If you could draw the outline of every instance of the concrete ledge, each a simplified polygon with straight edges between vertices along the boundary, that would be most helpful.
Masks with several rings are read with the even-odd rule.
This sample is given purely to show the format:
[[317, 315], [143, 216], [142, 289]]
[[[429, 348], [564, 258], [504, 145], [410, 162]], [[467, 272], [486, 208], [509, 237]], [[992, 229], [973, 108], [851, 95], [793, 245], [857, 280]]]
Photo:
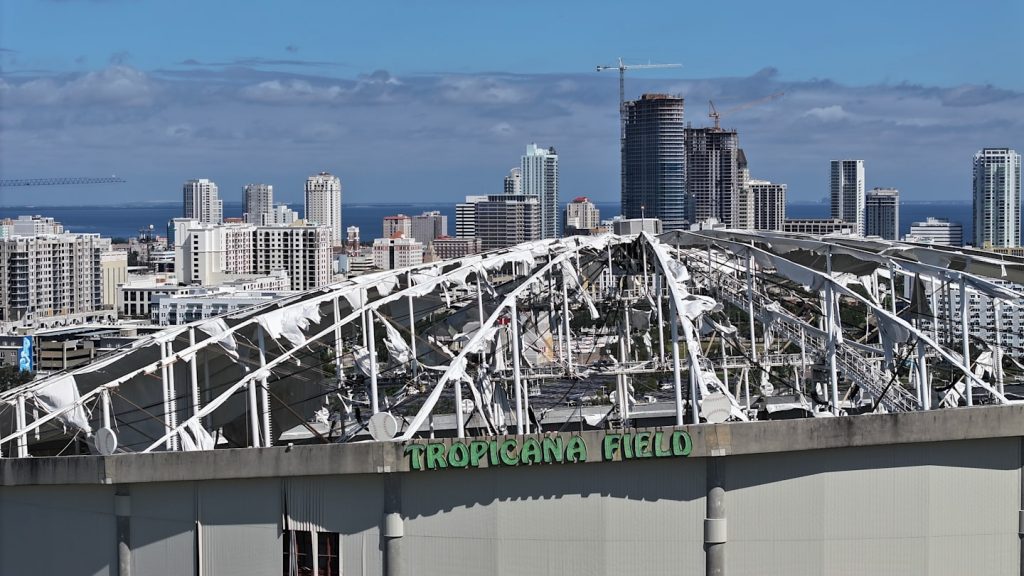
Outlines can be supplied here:
[[[372, 474], [410, 471], [403, 444], [394, 443], [360, 443], [221, 450], [198, 452], [166, 452], [109, 456], [81, 456], [48, 458], [0, 459], [0, 485], [110, 484], [349, 474]], [[1024, 405], [952, 409], [900, 414], [866, 415], [848, 417], [686, 426], [693, 442], [691, 458], [867, 446], [1024, 436]], [[588, 462], [601, 462], [600, 444], [605, 432], [590, 431], [579, 433], [589, 445]]]

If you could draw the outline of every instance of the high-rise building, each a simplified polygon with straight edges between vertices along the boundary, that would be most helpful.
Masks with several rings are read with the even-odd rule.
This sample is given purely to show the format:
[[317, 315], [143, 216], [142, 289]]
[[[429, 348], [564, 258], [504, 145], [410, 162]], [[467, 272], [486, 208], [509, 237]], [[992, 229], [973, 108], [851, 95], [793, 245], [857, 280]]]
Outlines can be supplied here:
[[1021, 245], [1021, 156], [1014, 150], [1007, 148], [985, 148], [974, 155], [973, 176], [973, 201], [974, 243], [976, 247], [1011, 247]]
[[419, 215], [410, 217], [410, 233], [408, 236], [427, 246], [436, 238], [448, 235], [448, 223], [447, 216], [438, 211], [428, 211]]
[[831, 197], [831, 218], [840, 219], [851, 224], [855, 234], [864, 235], [865, 231], [864, 211], [865, 205], [865, 176], [863, 160], [831, 160]]
[[582, 196], [576, 198], [565, 206], [564, 235], [588, 234], [600, 225], [600, 213], [596, 205], [587, 198]]
[[875, 188], [865, 194], [865, 236], [875, 236], [888, 240], [897, 240], [899, 236], [899, 190], [888, 188]]
[[183, 187], [183, 218], [194, 219], [207, 224], [219, 224], [223, 222], [223, 205], [218, 196], [218, 189], [215, 183], [207, 179], [194, 179], [186, 182]]
[[504, 180], [504, 194], [511, 195], [517, 195], [522, 194], [522, 169], [517, 167], [511, 169]]
[[947, 219], [941, 219], [928, 216], [925, 221], [911, 223], [910, 232], [904, 239], [909, 242], [922, 242], [959, 247], [963, 245], [963, 233], [962, 224], [957, 222], [951, 222]]
[[691, 211], [689, 219], [691, 223], [699, 223], [713, 218], [730, 227], [739, 221], [738, 207], [740, 184], [738, 156], [738, 136], [736, 131], [710, 127], [700, 128], [685, 128], [684, 139], [686, 154], [686, 189]]
[[282, 270], [287, 273], [292, 290], [310, 290], [324, 286], [331, 282], [333, 269], [332, 262], [332, 240], [335, 231], [325, 226], [298, 223], [287, 226], [272, 226], [258, 227], [255, 232], [254, 263], [253, 274], [269, 275]]
[[684, 98], [665, 94], [645, 94], [638, 100], [626, 102], [624, 110], [625, 120], [621, 164], [622, 168], [621, 205], [623, 216], [628, 219], [646, 217], [662, 219], [665, 229], [682, 228], [689, 219], [686, 185], [683, 112]]
[[53, 234], [12, 235], [0, 241], [0, 323], [18, 323], [28, 326], [57, 317], [72, 318], [99, 312], [104, 308], [103, 255], [111, 250], [111, 241], [96, 234], [57, 233]]
[[[744, 224], [748, 224], [748, 229], [757, 230], [782, 231], [786, 218], [786, 199], [787, 185], [763, 180], [748, 179], [740, 199], [750, 203], [751, 208]], [[737, 217], [731, 227], [737, 227], [742, 218]], [[746, 212], [745, 209], [738, 212]]]
[[403, 214], [395, 215], [383, 217], [382, 232], [384, 238], [390, 238], [396, 234], [399, 234], [404, 237], [410, 237], [412, 230], [411, 218]]
[[540, 210], [541, 238], [556, 238], [560, 236], [561, 229], [558, 223], [559, 204], [558, 193], [559, 176], [558, 171], [558, 155], [553, 147], [545, 149], [532, 143], [527, 146], [527, 150], [521, 161], [522, 189], [522, 195], [537, 196]]
[[283, 270], [287, 275], [293, 290], [308, 290], [328, 284], [332, 278], [330, 228], [298, 222], [288, 225], [258, 226], [242, 223], [210, 225], [187, 219], [175, 219], [175, 271], [180, 283], [195, 285], [217, 285], [233, 275], [269, 275]]
[[373, 245], [373, 259], [374, 267], [379, 269], [388, 270], [423, 264], [424, 245], [413, 238], [404, 237], [401, 233], [397, 233], [392, 237], [375, 239]]
[[475, 213], [474, 235], [481, 240], [482, 251], [487, 251], [511, 246], [525, 242], [541, 239], [540, 212], [540, 204], [538, 196], [525, 195], [492, 195], [474, 203]]
[[245, 212], [243, 216], [245, 222], [253, 224], [261, 225], [265, 223], [265, 215], [270, 214], [274, 207], [273, 200], [273, 186], [268, 184], [247, 184], [244, 188], [244, 196]]
[[475, 227], [476, 217], [476, 203], [487, 200], [488, 196], [484, 195], [474, 195], [472, 196], [466, 196], [465, 202], [456, 204], [456, 237], [461, 238], [471, 238], [476, 237]]
[[305, 185], [305, 219], [318, 225], [328, 226], [330, 230], [330, 246], [341, 246], [344, 238], [342, 231], [342, 186], [338, 177], [326, 172], [322, 172], [308, 178]]

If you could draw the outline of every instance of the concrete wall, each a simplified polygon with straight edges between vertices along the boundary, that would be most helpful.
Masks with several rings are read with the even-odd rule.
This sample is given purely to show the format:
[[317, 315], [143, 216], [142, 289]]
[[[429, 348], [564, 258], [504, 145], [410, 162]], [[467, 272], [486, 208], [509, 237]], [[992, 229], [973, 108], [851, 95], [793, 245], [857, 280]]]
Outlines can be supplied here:
[[[1014, 407], [874, 417], [776, 423], [690, 427], [695, 449], [691, 457], [520, 467], [405, 472], [399, 444], [370, 444], [164, 454], [0, 461], [0, 574], [281, 574], [284, 526], [340, 533], [343, 574], [532, 574], [703, 574], [711, 556], [704, 542], [709, 485], [723, 488], [725, 539], [720, 574], [1021, 574], [1019, 526], [1021, 503], [1021, 409]], [[118, 539], [127, 540], [131, 558], [118, 557]], [[397, 512], [399, 531], [384, 522], [387, 512]], [[128, 537], [118, 535], [118, 521], [126, 521]], [[964, 417], [976, 426], [956, 427]]]

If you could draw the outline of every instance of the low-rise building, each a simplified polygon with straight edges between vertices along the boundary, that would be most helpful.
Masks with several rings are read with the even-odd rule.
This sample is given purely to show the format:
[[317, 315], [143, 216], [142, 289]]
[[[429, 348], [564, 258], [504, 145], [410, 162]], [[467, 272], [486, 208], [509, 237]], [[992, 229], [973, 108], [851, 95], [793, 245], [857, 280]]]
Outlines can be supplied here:
[[586, 197], [581, 196], [576, 198], [571, 202], [566, 205], [564, 220], [564, 235], [584, 235], [593, 234], [600, 224], [600, 212], [596, 205]]
[[853, 234], [855, 231], [855, 223], [848, 222], [838, 218], [819, 219], [809, 218], [802, 219], [786, 219], [783, 224], [783, 232], [796, 233], [815, 235], [842, 234]]
[[927, 217], [925, 221], [911, 223], [909, 234], [904, 239], [909, 242], [921, 242], [960, 247], [963, 243], [963, 227], [961, 223], [939, 218]]
[[412, 238], [405, 237], [397, 232], [392, 238], [376, 238], [373, 245], [373, 264], [375, 268], [387, 270], [401, 268], [423, 264], [424, 248], [423, 244]]

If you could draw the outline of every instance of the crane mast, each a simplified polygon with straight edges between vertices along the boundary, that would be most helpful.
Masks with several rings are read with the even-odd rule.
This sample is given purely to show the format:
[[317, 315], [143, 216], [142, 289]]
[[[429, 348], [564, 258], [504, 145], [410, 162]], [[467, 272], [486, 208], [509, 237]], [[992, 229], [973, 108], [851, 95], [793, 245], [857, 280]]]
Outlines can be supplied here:
[[598, 65], [595, 69], [599, 72], [611, 70], [618, 70], [619, 74], [619, 101], [620, 123], [620, 139], [624, 139], [625, 135], [624, 131], [625, 123], [625, 90], [624, 83], [626, 70], [649, 69], [680, 68], [682, 64], [636, 64], [628, 65], [624, 63], [620, 56], [617, 65]]

